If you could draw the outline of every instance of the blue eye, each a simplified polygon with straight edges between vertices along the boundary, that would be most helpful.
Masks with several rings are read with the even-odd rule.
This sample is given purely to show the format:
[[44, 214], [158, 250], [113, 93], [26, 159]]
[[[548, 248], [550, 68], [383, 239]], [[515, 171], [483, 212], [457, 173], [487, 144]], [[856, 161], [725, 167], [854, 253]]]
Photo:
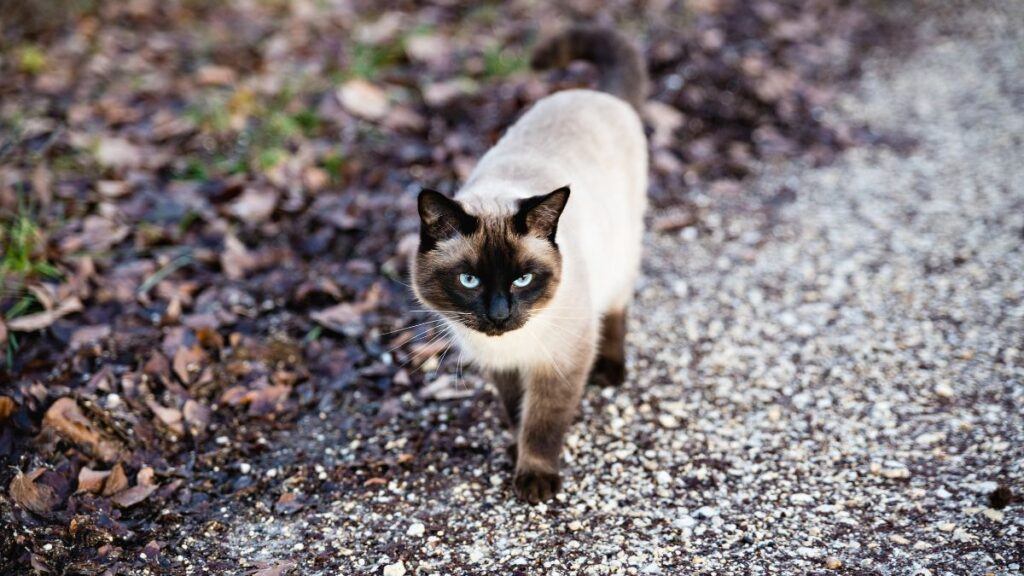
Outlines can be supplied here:
[[513, 285], [521, 288], [529, 285], [532, 280], [533, 276], [530, 272], [521, 276], [513, 281]]
[[459, 279], [461, 284], [465, 287], [470, 289], [475, 288], [480, 285], [480, 279], [473, 275], [464, 273], [459, 275]]

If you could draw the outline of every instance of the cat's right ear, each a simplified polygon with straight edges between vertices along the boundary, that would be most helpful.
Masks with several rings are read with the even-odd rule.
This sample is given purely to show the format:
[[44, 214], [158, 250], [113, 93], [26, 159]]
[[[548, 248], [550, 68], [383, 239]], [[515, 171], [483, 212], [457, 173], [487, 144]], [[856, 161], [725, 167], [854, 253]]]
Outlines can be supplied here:
[[421, 222], [420, 233], [420, 252], [425, 252], [431, 249], [438, 243], [459, 235], [468, 235], [473, 233], [477, 226], [477, 218], [467, 213], [458, 202], [436, 191], [424, 188], [420, 193], [418, 199], [418, 209]]

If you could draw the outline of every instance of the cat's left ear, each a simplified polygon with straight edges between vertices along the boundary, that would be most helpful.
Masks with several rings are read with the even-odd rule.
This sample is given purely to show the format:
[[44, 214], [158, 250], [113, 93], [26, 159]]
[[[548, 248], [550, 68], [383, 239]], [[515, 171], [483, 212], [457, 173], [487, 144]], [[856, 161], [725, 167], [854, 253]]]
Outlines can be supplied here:
[[419, 251], [426, 252], [433, 248], [437, 243], [454, 237], [458, 235], [469, 235], [476, 229], [477, 219], [466, 212], [456, 200], [449, 198], [434, 190], [422, 189], [418, 197], [418, 210], [421, 221], [420, 235], [421, 239]]
[[569, 199], [570, 191], [568, 185], [549, 193], [520, 200], [518, 204], [518, 210], [514, 218], [516, 230], [521, 234], [529, 234], [542, 237], [554, 242], [559, 219]]

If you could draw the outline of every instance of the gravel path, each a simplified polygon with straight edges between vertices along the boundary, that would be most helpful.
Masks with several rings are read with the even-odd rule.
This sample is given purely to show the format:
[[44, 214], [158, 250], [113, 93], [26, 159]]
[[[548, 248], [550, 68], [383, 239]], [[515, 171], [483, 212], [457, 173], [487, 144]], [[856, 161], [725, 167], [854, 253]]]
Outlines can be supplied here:
[[[631, 323], [632, 379], [622, 390], [590, 390], [568, 443], [565, 490], [554, 503], [531, 508], [513, 501], [495, 403], [470, 375], [470, 396], [440, 401], [406, 396], [362, 417], [377, 419], [379, 434], [354, 439], [346, 422], [361, 400], [307, 420], [270, 444], [284, 446], [293, 467], [267, 470], [254, 461], [256, 473], [278, 479], [304, 508], [288, 516], [290, 499], [226, 513], [219, 536], [197, 534], [187, 545], [250, 567], [294, 561], [302, 573], [439, 574], [738, 574], [827, 572], [882, 574], [1013, 574], [1024, 564], [1024, 506], [1018, 501], [1000, 510], [990, 507], [990, 495], [1000, 485], [1024, 492], [1024, 72], [1024, 3], [1011, 1], [956, 17], [954, 26], [923, 25], [921, 49], [906, 57], [870, 60], [858, 87], [836, 113], [917, 141], [908, 152], [883, 147], [852, 150], [830, 167], [771, 166], [742, 193], [695, 194], [702, 224], [677, 234], [649, 235], [646, 271]], [[359, 489], [335, 490], [356, 469]], [[368, 463], [368, 447], [389, 457]]]

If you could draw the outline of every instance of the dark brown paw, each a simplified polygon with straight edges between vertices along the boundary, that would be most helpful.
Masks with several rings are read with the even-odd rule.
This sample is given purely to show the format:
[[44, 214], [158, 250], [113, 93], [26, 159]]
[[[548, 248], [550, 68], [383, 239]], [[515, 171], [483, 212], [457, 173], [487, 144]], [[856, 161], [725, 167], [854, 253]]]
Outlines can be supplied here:
[[590, 378], [590, 382], [595, 385], [601, 387], [620, 386], [625, 380], [626, 374], [626, 370], [624, 362], [603, 357], [598, 357], [591, 372]]
[[514, 479], [514, 491], [518, 498], [532, 505], [549, 500], [561, 489], [561, 479], [557, 473], [552, 473], [529, 471], [522, 471], [517, 473]]

